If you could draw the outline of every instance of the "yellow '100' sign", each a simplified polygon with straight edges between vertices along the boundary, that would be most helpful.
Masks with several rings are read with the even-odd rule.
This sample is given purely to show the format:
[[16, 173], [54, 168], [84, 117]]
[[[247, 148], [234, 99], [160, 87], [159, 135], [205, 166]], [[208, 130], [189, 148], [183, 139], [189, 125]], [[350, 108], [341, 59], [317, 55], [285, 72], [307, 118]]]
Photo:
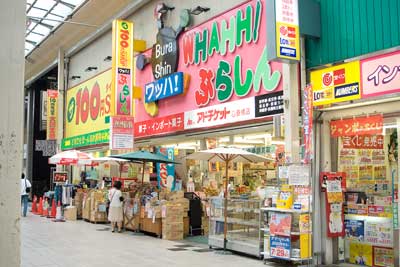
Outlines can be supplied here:
[[109, 117], [111, 109], [111, 69], [110, 69], [72, 88], [67, 91], [67, 101], [66, 124], [66, 132], [65, 137], [67, 138], [99, 131], [102, 130], [109, 129]]

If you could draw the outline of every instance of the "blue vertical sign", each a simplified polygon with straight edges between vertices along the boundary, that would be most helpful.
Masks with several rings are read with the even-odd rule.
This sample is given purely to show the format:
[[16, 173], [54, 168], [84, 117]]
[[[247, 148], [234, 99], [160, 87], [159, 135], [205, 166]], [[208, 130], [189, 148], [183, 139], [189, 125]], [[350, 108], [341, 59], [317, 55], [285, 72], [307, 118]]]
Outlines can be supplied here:
[[[175, 189], [175, 169], [174, 164], [170, 164], [158, 163], [157, 166], [157, 174], [158, 186], [160, 189], [164, 188], [168, 188], [172, 191], [176, 190]], [[159, 148], [161, 147], [157, 148], [157, 154], [158, 154], [165, 157], [171, 160], [174, 160], [174, 148], [170, 147], [171, 148]]]

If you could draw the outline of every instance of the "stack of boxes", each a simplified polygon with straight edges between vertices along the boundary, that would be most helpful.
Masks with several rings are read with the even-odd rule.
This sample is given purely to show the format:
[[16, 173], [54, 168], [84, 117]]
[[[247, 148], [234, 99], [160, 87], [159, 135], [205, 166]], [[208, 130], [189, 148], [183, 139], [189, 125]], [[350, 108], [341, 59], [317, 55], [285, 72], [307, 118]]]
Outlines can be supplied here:
[[77, 218], [80, 219], [83, 217], [83, 208], [84, 192], [79, 192], [79, 191], [75, 194], [74, 203], [77, 209]]
[[91, 203], [90, 204], [90, 216], [89, 220], [96, 223], [99, 222], [107, 222], [108, 220], [106, 210], [106, 205], [105, 192], [99, 191], [91, 191], [90, 194]]
[[163, 239], [170, 240], [182, 240], [184, 237], [184, 229], [183, 216], [184, 210], [181, 205], [175, 205], [167, 204], [162, 207], [162, 233]]

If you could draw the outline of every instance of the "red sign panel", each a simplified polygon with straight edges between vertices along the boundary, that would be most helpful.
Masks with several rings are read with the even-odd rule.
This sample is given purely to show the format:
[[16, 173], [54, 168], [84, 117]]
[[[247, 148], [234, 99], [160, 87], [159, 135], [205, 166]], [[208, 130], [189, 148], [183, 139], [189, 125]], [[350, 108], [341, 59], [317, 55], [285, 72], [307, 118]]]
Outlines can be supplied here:
[[357, 135], [353, 136], [343, 136], [342, 140], [343, 142], [343, 148], [348, 149], [383, 149], [384, 142], [384, 138], [383, 135]]
[[373, 116], [361, 117], [350, 119], [337, 120], [330, 123], [331, 135], [333, 137], [349, 136], [364, 135], [381, 135], [383, 132], [383, 115], [375, 115]]
[[184, 130], [184, 112], [164, 117], [135, 123], [135, 137], [142, 137], [154, 135], [161, 134], [169, 133]]
[[68, 173], [66, 172], [54, 172], [53, 175], [53, 182], [56, 183], [66, 183], [64, 182], [68, 181]]

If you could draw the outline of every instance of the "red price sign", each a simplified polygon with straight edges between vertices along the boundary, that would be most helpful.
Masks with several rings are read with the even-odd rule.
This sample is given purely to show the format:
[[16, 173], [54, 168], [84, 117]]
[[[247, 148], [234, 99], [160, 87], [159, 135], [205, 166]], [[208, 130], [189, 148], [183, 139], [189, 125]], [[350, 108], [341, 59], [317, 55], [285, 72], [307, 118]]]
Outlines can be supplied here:
[[64, 182], [68, 181], [68, 173], [66, 172], [54, 172], [53, 175], [53, 182], [56, 183], [66, 183]]

